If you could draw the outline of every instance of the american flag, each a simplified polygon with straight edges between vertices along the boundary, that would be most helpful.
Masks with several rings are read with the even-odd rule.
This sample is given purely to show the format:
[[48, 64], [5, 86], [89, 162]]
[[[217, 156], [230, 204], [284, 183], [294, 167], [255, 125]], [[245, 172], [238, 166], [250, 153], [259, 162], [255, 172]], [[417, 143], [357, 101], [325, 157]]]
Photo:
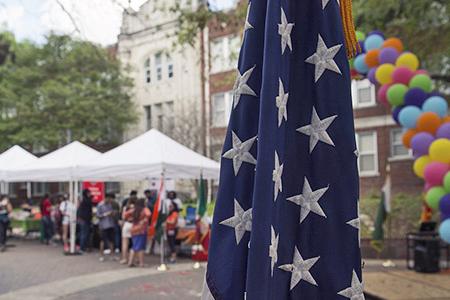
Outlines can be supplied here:
[[364, 299], [363, 291], [359, 237], [358, 199], [359, 195], [356, 146], [351, 101], [349, 68], [346, 53], [339, 2], [335, 0], [252, 0], [249, 4], [236, 82], [234, 88], [234, 102], [222, 158], [221, 179], [213, 221], [205, 290], [210, 294], [203, 299], [229, 300], [246, 299], [254, 300], [275, 299]]

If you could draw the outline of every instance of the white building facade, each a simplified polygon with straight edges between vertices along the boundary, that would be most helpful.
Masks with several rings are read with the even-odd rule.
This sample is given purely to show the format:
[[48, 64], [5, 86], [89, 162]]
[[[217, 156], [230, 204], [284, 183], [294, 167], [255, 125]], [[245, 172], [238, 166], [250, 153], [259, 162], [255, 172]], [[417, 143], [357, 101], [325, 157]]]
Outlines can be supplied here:
[[[145, 3], [136, 11], [129, 9], [124, 11], [121, 32], [118, 38], [118, 56], [127, 72], [134, 82], [133, 101], [136, 107], [138, 121], [127, 133], [124, 139], [129, 139], [154, 127], [170, 136], [178, 122], [194, 121], [198, 123], [201, 94], [202, 89], [201, 76], [199, 42], [193, 47], [187, 45], [177, 46], [177, 20], [169, 10], [178, 0], [150, 0]], [[197, 1], [181, 1], [183, 5], [195, 9]]]

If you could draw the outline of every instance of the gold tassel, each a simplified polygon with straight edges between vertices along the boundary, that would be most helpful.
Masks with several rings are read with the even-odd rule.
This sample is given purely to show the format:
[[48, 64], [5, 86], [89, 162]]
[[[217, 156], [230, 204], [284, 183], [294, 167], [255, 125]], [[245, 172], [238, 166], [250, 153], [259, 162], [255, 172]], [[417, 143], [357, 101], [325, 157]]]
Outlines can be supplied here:
[[355, 56], [362, 51], [356, 38], [355, 29], [352, 12], [352, 0], [340, 0], [340, 11], [342, 19], [344, 35], [345, 39], [345, 44], [347, 51], [347, 55], [349, 59]]

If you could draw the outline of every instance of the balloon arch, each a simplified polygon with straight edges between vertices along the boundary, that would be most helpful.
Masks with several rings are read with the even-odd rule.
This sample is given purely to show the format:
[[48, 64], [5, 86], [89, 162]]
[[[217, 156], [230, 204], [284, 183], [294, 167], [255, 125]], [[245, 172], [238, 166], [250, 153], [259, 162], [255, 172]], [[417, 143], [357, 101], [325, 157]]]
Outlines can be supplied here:
[[377, 99], [381, 103], [392, 108], [392, 118], [404, 128], [403, 143], [408, 149], [412, 149], [415, 160], [413, 168], [416, 175], [425, 180], [426, 204], [435, 212], [440, 211], [441, 223], [439, 230], [440, 238], [450, 244], [450, 117], [448, 113], [448, 104], [438, 91], [433, 91], [432, 80], [426, 70], [419, 69], [420, 61], [414, 53], [405, 51], [402, 41], [396, 37], [385, 38], [383, 33], [379, 31], [374, 31], [366, 35], [358, 30], [356, 33], [362, 52], [350, 61], [351, 73], [353, 78], [366, 78], [378, 87]]

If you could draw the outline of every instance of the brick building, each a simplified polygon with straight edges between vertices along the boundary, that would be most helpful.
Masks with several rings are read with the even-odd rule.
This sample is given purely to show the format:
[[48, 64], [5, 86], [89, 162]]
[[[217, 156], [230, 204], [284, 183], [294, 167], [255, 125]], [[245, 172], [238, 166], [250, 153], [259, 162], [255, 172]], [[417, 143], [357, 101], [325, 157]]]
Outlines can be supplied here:
[[[380, 194], [380, 190], [385, 181], [386, 167], [390, 164], [392, 183], [393, 195], [400, 193], [418, 195], [423, 187], [423, 182], [412, 172], [413, 157], [411, 152], [402, 145], [402, 129], [394, 122], [389, 109], [376, 101], [376, 92], [375, 87], [368, 80], [352, 81], [352, 93], [355, 121], [356, 137], [360, 155], [359, 160], [361, 191], [361, 197], [365, 197]], [[236, 74], [237, 58], [241, 42], [242, 21], [234, 22], [227, 24], [212, 21], [209, 27], [210, 57], [211, 65], [209, 78], [210, 94], [211, 116], [209, 132], [210, 136], [210, 154], [215, 159], [219, 161], [229, 116], [231, 112], [233, 97], [232, 91]]]

